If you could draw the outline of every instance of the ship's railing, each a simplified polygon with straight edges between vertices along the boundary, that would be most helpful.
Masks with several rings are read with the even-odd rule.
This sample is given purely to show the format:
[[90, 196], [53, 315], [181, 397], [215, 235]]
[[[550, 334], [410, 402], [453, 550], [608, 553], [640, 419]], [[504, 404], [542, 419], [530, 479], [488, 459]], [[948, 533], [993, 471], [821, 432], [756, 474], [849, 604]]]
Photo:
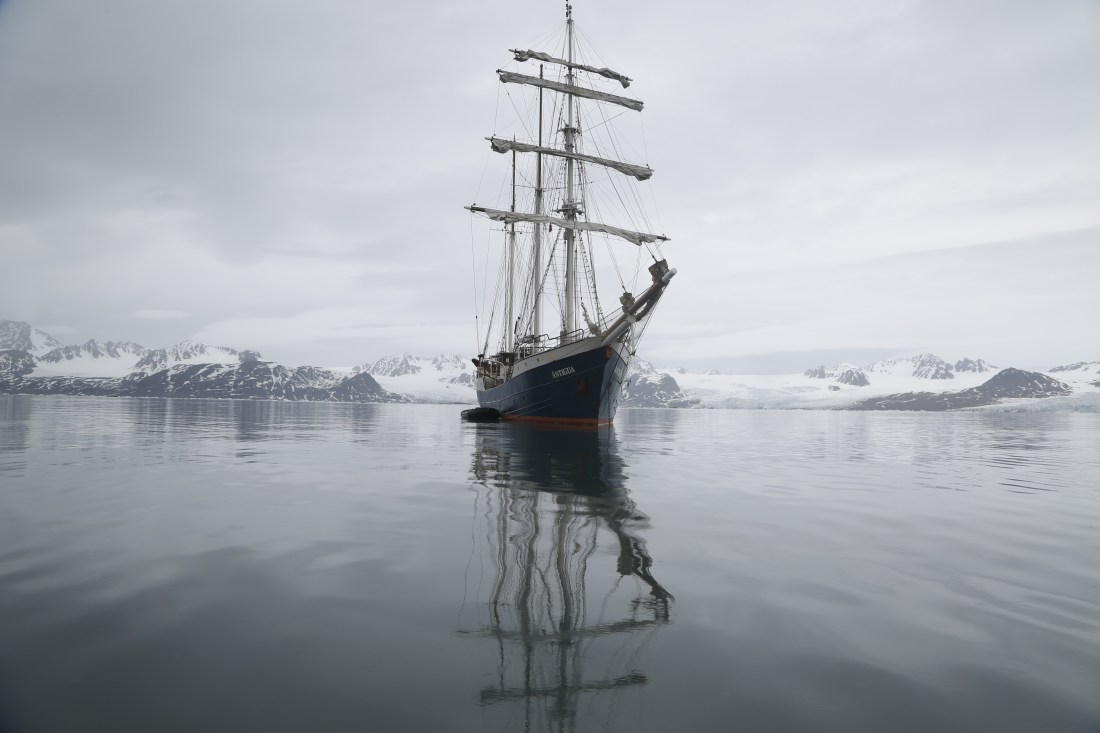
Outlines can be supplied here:
[[584, 328], [557, 335], [543, 334], [536, 336], [525, 336], [517, 342], [515, 355], [517, 360], [525, 358], [574, 342], [589, 338], [603, 335], [607, 330], [622, 313], [621, 308]]

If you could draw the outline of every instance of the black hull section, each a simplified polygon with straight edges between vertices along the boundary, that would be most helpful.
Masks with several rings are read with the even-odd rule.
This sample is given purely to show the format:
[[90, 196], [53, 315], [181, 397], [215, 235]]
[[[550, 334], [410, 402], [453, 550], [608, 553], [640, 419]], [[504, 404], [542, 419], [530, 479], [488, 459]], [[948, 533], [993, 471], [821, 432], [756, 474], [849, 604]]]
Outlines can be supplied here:
[[480, 406], [498, 410], [505, 419], [566, 423], [595, 424], [611, 422], [615, 415], [627, 364], [615, 348], [601, 346], [596, 343], [591, 349], [539, 365], [512, 378], [498, 386], [477, 391]]

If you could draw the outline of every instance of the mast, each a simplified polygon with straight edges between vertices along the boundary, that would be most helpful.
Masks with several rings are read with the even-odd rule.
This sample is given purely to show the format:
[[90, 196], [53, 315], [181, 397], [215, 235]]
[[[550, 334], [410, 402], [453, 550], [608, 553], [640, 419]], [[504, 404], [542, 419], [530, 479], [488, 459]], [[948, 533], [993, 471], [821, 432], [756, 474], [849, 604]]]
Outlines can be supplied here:
[[[514, 283], [515, 253], [515, 221], [510, 224], [507, 257], [507, 280], [505, 321], [506, 325], [505, 336], [505, 351], [514, 352], [514, 333], [515, 329], [513, 319]], [[512, 190], [511, 211], [515, 213], [516, 207], [516, 154], [513, 150], [512, 159]]]
[[[567, 335], [576, 330], [575, 302], [576, 298], [575, 247], [575, 231], [568, 227], [565, 231], [566, 253], [565, 296], [566, 301], [562, 327], [561, 342], [565, 344]], [[571, 222], [576, 220], [577, 212], [577, 204], [574, 200], [574, 160], [566, 157], [566, 188], [562, 211], [564, 218]], [[575, 152], [574, 105], [574, 96], [571, 92], [567, 94], [567, 120], [564, 132], [565, 151], [571, 154]], [[572, 65], [574, 54], [574, 36], [571, 4], [566, 2], [567, 30], [567, 61]], [[567, 66], [567, 86], [574, 87], [575, 77], [573, 66]]]
[[[560, 57], [536, 50], [510, 49], [518, 63], [535, 59], [565, 68], [546, 79], [544, 63], [540, 63], [537, 77], [502, 69], [496, 71], [501, 83], [537, 87], [539, 92], [537, 145], [526, 139], [487, 137], [493, 152], [512, 152], [512, 198], [509, 210], [490, 208], [473, 204], [464, 208], [506, 225], [506, 249], [503, 275], [507, 278], [501, 315], [508, 324], [501, 340], [503, 351], [519, 357], [520, 343], [525, 358], [554, 344], [564, 345], [577, 338], [582, 300], [580, 279], [585, 276], [587, 264], [584, 235], [577, 232], [596, 232], [623, 239], [640, 247], [651, 243], [669, 241], [667, 236], [591, 220], [585, 215], [586, 180], [577, 178], [592, 164], [644, 182], [654, 174], [649, 166], [581, 152], [580, 125], [583, 110], [578, 105], [577, 98], [613, 105], [640, 112], [644, 102], [580, 84], [577, 70], [617, 81], [625, 88], [630, 86], [631, 78], [618, 71], [579, 63], [571, 1], [566, 0], [566, 47]], [[542, 303], [545, 277], [552, 267], [562, 289], [551, 296], [560, 308], [560, 335], [543, 345]], [[536, 155], [533, 210], [517, 210], [517, 152]], [[561, 145], [552, 142], [544, 148], [544, 98], [546, 89], [565, 97], [560, 116], [551, 131], [551, 141], [561, 132]], [[543, 174], [544, 154], [563, 161], [565, 180], [555, 185], [551, 207], [546, 204]], [[530, 260], [519, 267], [530, 266], [530, 272], [516, 272], [516, 224], [533, 224]], [[650, 310], [674, 273], [662, 259], [653, 275], [653, 285], [644, 292], [650, 296], [645, 312]], [[639, 304], [632, 301], [630, 314], [624, 310], [622, 319], [601, 334], [585, 314], [590, 329], [606, 341], [621, 337], [623, 329], [633, 324]], [[558, 227], [564, 244], [560, 253], [552, 246], [546, 264], [542, 260], [544, 228]], [[564, 255], [564, 268], [558, 259]]]
[[[536, 223], [533, 233], [533, 243], [531, 281], [530, 291], [532, 295], [532, 336], [536, 341], [541, 333], [540, 283], [541, 261], [541, 224]], [[536, 153], [536, 174], [534, 202], [535, 214], [541, 216], [543, 195], [542, 182], [542, 153]], [[538, 141], [541, 148], [543, 140], [543, 89], [539, 88], [539, 120]], [[539, 78], [543, 77], [543, 65], [540, 63]]]

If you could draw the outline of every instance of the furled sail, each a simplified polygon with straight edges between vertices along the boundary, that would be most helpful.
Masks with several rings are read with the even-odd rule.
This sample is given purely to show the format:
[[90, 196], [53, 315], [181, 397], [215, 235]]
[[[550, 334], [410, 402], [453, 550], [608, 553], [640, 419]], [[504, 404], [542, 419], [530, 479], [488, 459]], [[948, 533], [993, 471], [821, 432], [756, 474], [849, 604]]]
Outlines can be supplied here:
[[619, 81], [624, 88], [629, 87], [632, 79], [620, 73], [604, 67], [599, 68], [573, 62], [552, 56], [546, 53], [528, 50], [509, 49], [514, 55], [516, 61], [523, 62], [533, 58], [549, 63], [553, 63], [597, 74], [603, 77]]
[[527, 84], [552, 90], [558, 92], [600, 101], [610, 102], [637, 111], [641, 111], [643, 107], [643, 101], [632, 99], [566, 83], [558, 82], [502, 70], [497, 70], [500, 80], [505, 83]]
[[482, 213], [492, 220], [507, 223], [523, 222], [552, 224], [564, 229], [601, 232], [617, 236], [638, 245], [660, 241], [666, 241], [670, 239], [662, 235], [633, 231], [601, 223], [575, 220], [569, 220], [544, 214], [536, 214], [492, 209], [475, 206], [466, 206], [468, 210], [477, 213]]
[[647, 166], [628, 163], [577, 153], [571, 153], [557, 149], [493, 137], [485, 138], [490, 141], [492, 149], [496, 152], [503, 153], [513, 150], [520, 152], [534, 152], [596, 164], [613, 169], [642, 181], [649, 179], [653, 174], [653, 170]]

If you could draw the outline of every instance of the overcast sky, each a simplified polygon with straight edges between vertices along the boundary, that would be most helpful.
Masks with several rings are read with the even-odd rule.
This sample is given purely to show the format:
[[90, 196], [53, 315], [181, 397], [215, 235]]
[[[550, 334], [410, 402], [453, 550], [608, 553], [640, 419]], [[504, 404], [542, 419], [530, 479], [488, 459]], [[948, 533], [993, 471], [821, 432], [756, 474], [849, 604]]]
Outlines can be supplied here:
[[[258, 351], [286, 364], [350, 365], [401, 352], [475, 354], [468, 205], [485, 167], [497, 98], [495, 69], [509, 61], [508, 48], [526, 44], [563, 24], [563, 3], [543, 0], [417, 2], [190, 0], [0, 0], [0, 318], [26, 320], [70, 344], [96, 337], [163, 346], [188, 338]], [[659, 364], [769, 372], [919, 350], [1033, 368], [1100, 356], [1100, 7], [1096, 0], [671, 2], [660, 0], [575, 0], [577, 24], [635, 82], [630, 90], [646, 102], [645, 129], [661, 228], [674, 239], [663, 251], [679, 271], [642, 343], [641, 355]]]

